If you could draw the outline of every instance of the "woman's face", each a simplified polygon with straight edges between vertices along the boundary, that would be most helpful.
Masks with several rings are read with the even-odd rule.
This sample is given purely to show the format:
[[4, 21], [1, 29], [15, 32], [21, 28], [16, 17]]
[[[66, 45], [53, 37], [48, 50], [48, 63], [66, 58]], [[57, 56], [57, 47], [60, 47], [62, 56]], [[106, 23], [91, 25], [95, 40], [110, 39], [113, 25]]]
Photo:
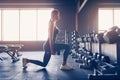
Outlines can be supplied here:
[[60, 19], [60, 13], [56, 13], [58, 14], [54, 14], [54, 20], [57, 21]]

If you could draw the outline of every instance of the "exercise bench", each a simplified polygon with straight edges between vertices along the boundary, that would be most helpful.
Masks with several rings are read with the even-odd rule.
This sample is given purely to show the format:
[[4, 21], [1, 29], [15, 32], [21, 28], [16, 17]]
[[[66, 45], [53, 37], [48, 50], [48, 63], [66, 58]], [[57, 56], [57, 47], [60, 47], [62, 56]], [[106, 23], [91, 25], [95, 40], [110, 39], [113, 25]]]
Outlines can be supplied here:
[[[12, 59], [12, 62], [16, 62], [19, 61], [19, 59], [18, 56], [20, 56], [20, 54], [18, 52], [22, 48], [23, 45], [21, 45], [21, 44], [19, 45], [19, 44], [3, 44], [3, 45], [0, 45], [0, 53], [3, 53], [4, 52], [4, 53], [7, 53], [11, 58]], [[1, 60], [2, 60], [2, 57]], [[17, 54], [15, 55], [15, 54]], [[18, 55], [16, 56], [16, 55]]]
[[7, 48], [13, 52], [13, 56], [17, 55], [17, 57], [21, 56], [23, 55], [19, 53], [19, 50], [25, 45], [19, 44], [5, 44], [9, 47]]

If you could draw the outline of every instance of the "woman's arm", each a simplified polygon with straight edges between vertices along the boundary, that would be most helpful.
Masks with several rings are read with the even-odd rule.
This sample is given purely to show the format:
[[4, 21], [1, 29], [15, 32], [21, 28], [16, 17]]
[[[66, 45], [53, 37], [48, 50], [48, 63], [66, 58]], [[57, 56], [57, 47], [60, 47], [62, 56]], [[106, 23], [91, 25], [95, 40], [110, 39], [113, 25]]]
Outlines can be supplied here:
[[54, 24], [51, 20], [49, 23], [49, 42], [51, 53], [52, 54], [54, 55], [55, 54], [54, 51], [53, 40], [54, 28]]

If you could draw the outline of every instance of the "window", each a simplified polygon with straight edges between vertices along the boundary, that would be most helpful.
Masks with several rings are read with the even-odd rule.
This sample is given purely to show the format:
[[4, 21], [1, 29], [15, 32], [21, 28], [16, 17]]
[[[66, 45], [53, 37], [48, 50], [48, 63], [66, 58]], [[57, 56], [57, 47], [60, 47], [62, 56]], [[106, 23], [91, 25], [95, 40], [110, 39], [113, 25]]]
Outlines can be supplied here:
[[33, 40], [31, 41], [36, 40], [36, 21], [37, 23], [36, 18], [36, 10], [27, 10], [23, 9], [25, 10], [20, 10], [20, 40], [25, 41], [26, 41]]
[[2, 11], [2, 29], [3, 33], [2, 37], [3, 35], [3, 40], [6, 41], [14, 41], [19, 40], [19, 10], [16, 10], [12, 9], [14, 10], [9, 10], [7, 9], [6, 11], [6, 9]]
[[7, 9], [8, 8], [0, 10], [0, 40], [5, 41], [35, 41], [46, 40], [48, 36], [48, 22], [50, 18], [51, 14], [51, 12], [53, 9], [54, 8], [49, 8], [41, 9], [35, 8], [31, 9], [29, 8], [11, 9], [9, 8]]
[[0, 12], [0, 39], [1, 41], [2, 33], [1, 28], [2, 30], [1, 25], [1, 9]]
[[[51, 15], [51, 11], [49, 10], [43, 10], [39, 9], [38, 12], [38, 29], [37, 33], [38, 31], [37, 36], [38, 40], [46, 40], [48, 36], [48, 23]], [[43, 36], [38, 36], [41, 34]], [[47, 30], [47, 31], [46, 32], [46, 30]]]
[[98, 27], [99, 32], [102, 31], [107, 30], [113, 26], [118, 26], [119, 28], [120, 24], [120, 9], [116, 8], [99, 8], [98, 15], [98, 20], [99, 18], [98, 22], [99, 20], [98, 25], [99, 29]]
[[120, 9], [115, 9], [114, 12], [114, 24], [120, 27]]

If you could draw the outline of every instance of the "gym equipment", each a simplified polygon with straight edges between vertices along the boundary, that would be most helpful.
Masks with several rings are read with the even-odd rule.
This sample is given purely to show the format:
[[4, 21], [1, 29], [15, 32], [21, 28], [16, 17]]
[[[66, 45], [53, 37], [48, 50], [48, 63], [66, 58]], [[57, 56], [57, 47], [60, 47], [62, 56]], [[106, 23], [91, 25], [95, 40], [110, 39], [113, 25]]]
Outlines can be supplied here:
[[19, 50], [25, 45], [19, 44], [5, 44], [9, 47], [7, 48], [13, 52], [13, 56], [16, 55], [17, 55], [17, 57], [21, 56], [23, 55], [19, 53]]
[[71, 31], [71, 52], [72, 58], [77, 58], [77, 53], [79, 46], [79, 42], [77, 40], [79, 36], [77, 31], [75, 29], [72, 33]]
[[95, 34], [93, 33], [89, 33], [88, 42], [94, 42], [94, 40]]
[[11, 58], [13, 63], [14, 62], [15, 62], [19, 60], [16, 56], [13, 55], [13, 52], [8, 49], [8, 46], [4, 45], [0, 45], [0, 53], [6, 52], [4, 53], [7, 53]]
[[93, 56], [93, 53], [91, 51], [87, 51], [87, 53], [89, 56]]
[[96, 75], [98, 76], [94, 75], [89, 75], [89, 80], [120, 80], [120, 76], [119, 75], [107, 74], [105, 75]]
[[[120, 79], [120, 77], [118, 77], [117, 75], [115, 75], [118, 69], [117, 66], [115, 66], [111, 64], [110, 65], [110, 60], [108, 56], [105, 56], [99, 53], [97, 53], [93, 56], [97, 58], [96, 59], [95, 58], [93, 62], [92, 62], [94, 69], [94, 74], [92, 74], [88, 75], [88, 79], [91, 80], [113, 80], [114, 77], [117, 76], [116, 80], [117, 79], [119, 78]], [[112, 79], [111, 78], [112, 76]]]
[[[16, 62], [20, 60], [19, 59], [18, 57], [22, 55], [17, 52], [22, 48], [23, 45], [17, 44], [12, 45], [14, 44], [3, 44], [5, 45], [0, 45], [0, 53], [4, 53], [2, 52], [6, 53], [11, 57], [12, 61], [12, 62]], [[17, 55], [17, 56], [16, 57], [16, 55]]]
[[89, 56], [90, 57], [83, 57], [83, 64], [79, 64], [79, 67], [85, 69], [90, 69], [88, 70], [95, 68], [93, 67], [94, 63], [94, 59], [93, 58]]
[[[98, 49], [101, 50], [100, 47], [101, 49], [100, 45], [105, 42], [106, 42], [104, 38], [105, 37], [105, 33], [109, 34], [109, 35], [111, 38], [110, 38], [107, 36], [110, 41], [111, 39], [112, 37], [110, 36], [114, 36], [109, 33], [113, 33], [112, 32], [108, 33], [110, 32], [108, 31], [104, 33], [97, 33], [99, 34], [94, 33], [93, 35], [93, 33], [87, 34], [82, 36], [77, 39], [77, 42], [82, 43], [85, 45], [84, 48], [80, 46], [80, 48], [76, 49], [76, 55], [78, 56], [76, 60], [76, 62], [80, 63], [79, 64], [79, 67], [85, 69], [91, 69], [93, 70], [94, 68], [94, 74], [89, 75], [88, 78], [90, 80], [114, 80], [112, 79], [120, 80], [120, 76], [117, 75], [118, 69], [119, 66], [117, 65], [111, 64], [112, 60], [111, 62], [110, 59], [108, 56], [101, 54], [101, 51], [97, 51], [100, 53], [94, 53], [94, 54], [91, 52], [85, 49], [88, 47], [85, 47], [89, 45], [85, 44], [90, 42], [92, 44], [94, 42], [98, 43], [100, 48]], [[118, 36], [116, 37], [120, 37], [120, 29], [116, 28], [114, 28], [110, 30], [113, 31], [114, 35], [116, 35]], [[117, 34], [114, 33], [114, 31], [117, 33]]]
[[82, 62], [82, 64], [79, 64], [79, 67], [85, 69], [93, 69], [92, 64], [93, 66], [93, 53], [90, 51], [85, 50], [87, 49], [83, 50], [85, 49], [81, 50], [82, 52], [82, 56], [81, 54], [80, 58]]
[[73, 49], [72, 48], [71, 53], [72, 58], [77, 58], [77, 56], [78, 58], [77, 53], [75, 49]]
[[107, 63], [101, 63], [101, 65], [99, 64], [94, 63], [97, 65], [98, 65], [100, 66], [96, 66], [94, 70], [94, 74], [90, 75], [92, 74], [88, 75], [88, 79], [91, 80], [111, 80], [115, 79], [116, 80], [120, 80], [120, 76], [119, 76], [116, 74], [115, 74], [117, 70], [117, 67]]
[[86, 42], [88, 42], [88, 34], [84, 35], [83, 41]]
[[100, 53], [94, 53], [93, 56], [94, 59], [97, 59], [97, 55]]
[[110, 58], [107, 56], [102, 55], [101, 57], [101, 61], [104, 62], [110, 63]]
[[80, 37], [80, 42], [86, 42], [84, 40], [84, 36]]
[[97, 60], [100, 61], [101, 61], [101, 56], [103, 55], [99, 53], [98, 55], [97, 53]]
[[118, 42], [120, 39], [120, 35], [119, 31], [120, 33], [120, 28], [116, 26], [111, 27], [113, 28], [109, 28], [111, 29], [105, 32], [103, 37], [105, 41], [106, 42], [111, 44], [114, 43]]
[[97, 68], [97, 71], [101, 74], [115, 74], [116, 72], [116, 66], [114, 66], [111, 64], [104, 62], [103, 62], [99, 64]]
[[94, 36], [97, 38], [95, 38], [97, 42], [102, 43], [104, 43], [105, 42], [103, 37], [104, 33], [99, 33]]

